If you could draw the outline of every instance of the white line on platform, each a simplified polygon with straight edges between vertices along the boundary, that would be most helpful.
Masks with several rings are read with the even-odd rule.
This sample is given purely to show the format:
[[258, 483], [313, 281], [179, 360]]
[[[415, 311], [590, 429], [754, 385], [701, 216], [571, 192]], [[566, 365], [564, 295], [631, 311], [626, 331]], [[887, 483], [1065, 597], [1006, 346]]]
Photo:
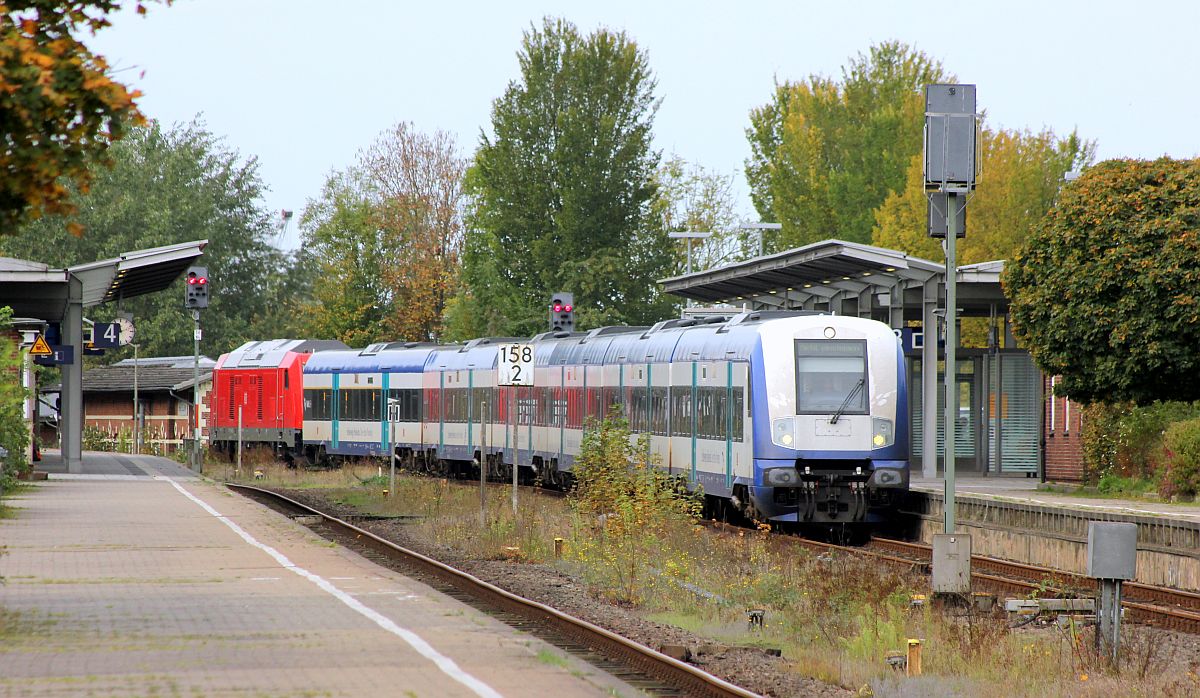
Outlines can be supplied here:
[[205, 502], [186, 490], [171, 477], [163, 477], [180, 492], [223, 523], [249, 544], [264, 551], [283, 567], [308, 580], [352, 609], [371, 620], [380, 627], [401, 638], [420, 654], [435, 663], [443, 673], [467, 687], [482, 698], [501, 698], [501, 693], [464, 671], [450, 658], [440, 653], [416, 633], [400, 626], [385, 616], [370, 608], [318, 575], [296, 565], [280, 552], [258, 541], [246, 531]]

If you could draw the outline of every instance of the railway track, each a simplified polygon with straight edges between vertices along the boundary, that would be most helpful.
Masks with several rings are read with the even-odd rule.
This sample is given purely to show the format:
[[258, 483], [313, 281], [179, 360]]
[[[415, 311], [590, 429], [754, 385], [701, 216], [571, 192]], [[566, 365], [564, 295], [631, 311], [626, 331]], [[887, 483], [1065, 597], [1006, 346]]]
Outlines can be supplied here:
[[[986, 586], [1003, 592], [1024, 593], [1038, 589], [1072, 594], [1091, 595], [1097, 585], [1094, 579], [1063, 571], [979, 555], [972, 555], [972, 577]], [[1200, 594], [1134, 582], [1125, 582], [1122, 586], [1122, 604], [1131, 619], [1155, 626], [1200, 634]], [[924, 564], [929, 564], [932, 558], [932, 547], [926, 544], [887, 539], [875, 539], [868, 546], [874, 550], [899, 557], [905, 557]]]
[[653, 695], [664, 696], [699, 696], [715, 698], [753, 698], [757, 695], [685, 663], [548, 606], [513, 594], [473, 576], [386, 540], [352, 524], [269, 490], [236, 483], [225, 483], [229, 488], [286, 514], [320, 517], [320, 523], [312, 526], [317, 532], [388, 566], [396, 567], [447, 594], [481, 609], [514, 627], [533, 634]]
[[[971, 568], [973, 588], [1000, 594], [1027, 595], [1036, 592], [1043, 596], [1049, 593], [1075, 597], [1091, 597], [1097, 582], [1093, 579], [1059, 570], [973, 554]], [[1129, 619], [1157, 627], [1200, 634], [1200, 594], [1133, 582], [1125, 582], [1122, 587], [1122, 604]], [[796, 545], [824, 553], [830, 552], [869, 557], [885, 564], [929, 573], [932, 560], [932, 547], [926, 544], [875, 537], [863, 547], [846, 546], [793, 536], [784, 536]], [[735, 526], [708, 521], [709, 527], [742, 530]]]

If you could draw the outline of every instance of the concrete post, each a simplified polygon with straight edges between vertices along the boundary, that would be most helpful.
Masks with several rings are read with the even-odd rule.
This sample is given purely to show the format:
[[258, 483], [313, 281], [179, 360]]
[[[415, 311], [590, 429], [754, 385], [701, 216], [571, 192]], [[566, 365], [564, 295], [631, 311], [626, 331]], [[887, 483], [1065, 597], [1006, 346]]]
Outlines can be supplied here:
[[936, 435], [938, 414], [937, 405], [937, 319], [935, 312], [938, 300], [938, 281], [936, 277], [925, 282], [923, 290], [923, 306], [922, 391], [922, 418], [923, 422], [922, 459], [922, 475], [927, 478], [935, 478], [937, 474], [937, 452]]
[[82, 340], [82, 281], [72, 275], [68, 281], [68, 299], [66, 311], [61, 327], [61, 340], [63, 344], [74, 348], [74, 362], [62, 366], [62, 384], [60, 417], [62, 457], [68, 473], [82, 473], [82, 433], [83, 429], [82, 384], [83, 345]]

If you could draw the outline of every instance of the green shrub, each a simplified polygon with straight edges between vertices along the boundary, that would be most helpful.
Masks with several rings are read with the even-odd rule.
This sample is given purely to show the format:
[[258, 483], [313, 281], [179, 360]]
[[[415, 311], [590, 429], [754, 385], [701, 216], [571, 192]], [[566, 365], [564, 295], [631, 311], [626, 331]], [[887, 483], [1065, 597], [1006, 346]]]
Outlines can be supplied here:
[[1096, 484], [1105, 474], [1114, 472], [1118, 458], [1120, 420], [1132, 407], [1127, 404], [1112, 404], [1096, 403], [1082, 407], [1081, 447], [1083, 460], [1083, 479], [1085, 483]]
[[[4, 338], [0, 342], [0, 447], [7, 453], [0, 461], [0, 494], [9, 491], [18, 475], [29, 467], [26, 452], [30, 439], [30, 431], [24, 418], [23, 403], [27, 393], [17, 378], [21, 362], [20, 352], [16, 343]], [[10, 324], [12, 313], [10, 308], [4, 306], [0, 311], [0, 330], [6, 329]]]
[[635, 440], [628, 427], [628, 423], [615, 412], [599, 424], [591, 423], [585, 431], [579, 456], [574, 465], [575, 486], [571, 500], [582, 521], [571, 546], [572, 554], [589, 567], [588, 582], [621, 603], [639, 604], [656, 582], [651, 568], [658, 563], [663, 547], [662, 537], [671, 525], [695, 519], [700, 514], [700, 493], [690, 494], [663, 471], [655, 467], [645, 434]]
[[1083, 407], [1081, 445], [1083, 453], [1085, 483], [1100, 485], [1103, 492], [1107, 483], [1109, 489], [1118, 481], [1113, 478], [1156, 480], [1162, 468], [1163, 435], [1172, 423], [1200, 417], [1200, 403], [1172, 402], [1158, 402], [1140, 407], [1127, 403], [1104, 404], [1099, 403]]
[[1200, 418], [1173, 423], [1166, 431], [1163, 442], [1166, 466], [1160, 491], [1164, 496], [1195, 496], [1200, 489]]

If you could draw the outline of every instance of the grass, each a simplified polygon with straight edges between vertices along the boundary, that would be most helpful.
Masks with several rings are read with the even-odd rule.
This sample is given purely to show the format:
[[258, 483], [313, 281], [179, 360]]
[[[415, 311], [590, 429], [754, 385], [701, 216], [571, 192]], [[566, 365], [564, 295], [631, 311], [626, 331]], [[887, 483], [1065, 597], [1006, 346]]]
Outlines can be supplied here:
[[564, 668], [569, 666], [569, 660], [554, 650], [547, 648], [543, 648], [538, 651], [536, 657], [537, 661], [547, 665]]
[[[383, 495], [388, 479], [377, 477], [376, 467], [359, 465], [336, 471], [295, 471], [264, 465], [264, 478], [255, 485], [327, 489], [326, 495], [367, 514], [421, 516], [406, 528], [415, 536], [474, 558], [550, 564], [588, 584], [597, 596], [613, 599], [654, 620], [675, 625], [727, 645], [780, 648], [798, 672], [858, 691], [883, 695], [923, 695], [946, 694], [1023, 696], [1200, 695], [1200, 679], [1168, 661], [1171, 651], [1131, 626], [1126, 663], [1119, 673], [1103, 668], [1091, 653], [1090, 635], [1054, 628], [1010, 630], [1004, 618], [987, 615], [952, 616], [910, 603], [911, 594], [927, 592], [928, 578], [885, 568], [854, 555], [815, 555], [785, 537], [754, 529], [714, 531], [677, 516], [649, 522], [618, 537], [611, 518], [584, 513], [569, 500], [521, 491], [521, 516], [513, 517], [507, 487], [488, 487], [485, 520], [481, 525], [478, 488], [429, 477], [398, 475], [392, 496]], [[917, 680], [900, 677], [884, 662], [889, 651], [905, 649], [908, 638], [923, 638], [925, 676]], [[746, 611], [753, 608], [767, 611], [762, 628], [749, 628]], [[565, 538], [565, 557], [554, 559], [553, 538]], [[685, 583], [711, 593], [702, 596], [686, 590]]]

